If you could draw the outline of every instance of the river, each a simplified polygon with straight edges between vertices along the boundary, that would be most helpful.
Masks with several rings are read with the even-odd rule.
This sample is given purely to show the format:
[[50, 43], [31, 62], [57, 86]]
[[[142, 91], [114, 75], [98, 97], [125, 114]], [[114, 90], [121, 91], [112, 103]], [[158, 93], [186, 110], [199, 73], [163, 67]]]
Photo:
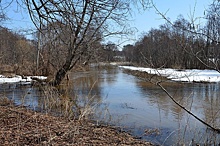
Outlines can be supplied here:
[[[79, 99], [78, 103], [82, 106], [90, 105], [94, 109], [93, 120], [95, 120], [99, 123], [103, 122], [111, 125], [118, 126], [136, 136], [159, 145], [179, 145], [183, 144], [188, 145], [192, 144], [192, 141], [199, 144], [210, 143], [214, 145], [220, 142], [220, 135], [213, 132], [188, 114], [174, 103], [159, 87], [140, 79], [137, 77], [124, 73], [122, 69], [110, 66], [101, 68], [93, 67], [88, 71], [71, 73], [69, 78], [68, 87], [68, 96], [73, 96]], [[220, 128], [220, 91], [219, 93], [220, 83], [180, 83], [169, 81], [163, 84], [169, 93], [178, 101], [188, 109], [203, 120], [216, 128]], [[29, 85], [9, 84], [1, 84], [0, 92], [2, 96], [6, 96], [14, 100], [16, 104], [22, 104], [38, 111], [43, 106], [38, 102], [42, 102], [42, 95], [40, 90]]]

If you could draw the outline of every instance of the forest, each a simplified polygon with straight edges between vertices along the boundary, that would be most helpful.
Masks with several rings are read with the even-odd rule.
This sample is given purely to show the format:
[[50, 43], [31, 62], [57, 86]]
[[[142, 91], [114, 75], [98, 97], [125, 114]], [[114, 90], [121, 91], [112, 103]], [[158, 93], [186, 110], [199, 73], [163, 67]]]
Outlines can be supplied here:
[[[175, 132], [185, 131], [177, 141], [178, 145], [187, 135], [186, 129], [191, 128], [190, 124], [194, 123], [196, 119], [210, 128], [215, 132], [210, 139], [203, 139], [208, 145], [208, 140], [218, 143], [219, 124], [219, 88], [218, 84], [199, 83], [192, 79], [192, 84], [170, 82], [159, 73], [160, 68], [171, 68], [181, 72], [187, 69], [210, 69], [220, 72], [220, 0], [214, 0], [204, 12], [204, 16], [187, 18], [180, 14], [175, 21], [171, 21], [167, 16], [158, 10], [151, 0], [76, 0], [30, 0], [20, 1], [8, 0], [7, 4], [0, 0], [0, 73], [2, 79], [17, 77], [22, 79], [31, 84], [22, 84], [22, 82], [0, 84], [2, 92], [0, 99], [0, 104], [2, 127], [0, 132], [2, 144], [19, 144], [23, 145], [38, 144], [59, 144], [63, 145], [70, 144], [85, 144], [95, 143], [105, 145], [133, 145], [137, 144], [144, 145], [151, 145], [151, 143], [136, 140], [127, 135], [122, 135], [123, 139], [117, 134], [122, 133], [115, 129], [106, 129], [100, 125], [103, 119], [95, 121], [95, 124], [84, 120], [96, 119], [95, 112], [98, 108], [98, 116], [103, 116], [108, 123], [116, 111], [116, 118], [126, 116], [134, 112], [132, 119], [137, 116], [137, 121], [141, 121], [140, 116], [153, 121], [146, 122], [148, 128], [149, 124], [153, 123], [153, 129], [142, 129], [142, 135], [160, 132], [166, 134], [158, 144], [162, 144]], [[144, 10], [151, 8], [156, 10], [157, 14], [166, 22], [157, 28], [151, 28], [148, 32], [147, 29], [135, 43], [122, 46], [107, 38], [131, 35], [132, 31], [129, 27], [129, 21], [131, 9], [140, 7]], [[28, 29], [21, 33], [9, 28], [4, 24], [10, 20], [5, 12], [12, 2], [26, 10], [34, 27], [31, 39], [27, 37]], [[100, 66], [96, 64], [108, 64], [114, 62], [127, 63], [133, 67], [149, 67], [155, 69], [159, 76], [152, 75], [151, 73], [126, 71], [113, 66]], [[160, 117], [158, 123], [164, 126], [169, 125], [173, 126], [175, 121], [179, 122], [184, 121], [184, 127], [175, 127], [179, 130], [157, 128], [154, 119], [148, 117], [159, 114], [156, 118]], [[37, 103], [43, 111], [43, 117], [40, 113], [23, 108], [30, 106], [24, 104], [29, 96], [31, 105]], [[15, 98], [19, 98], [22, 108], [13, 107]], [[44, 113], [53, 114], [54, 109], [58, 111], [56, 115], [62, 115], [57, 118]], [[170, 113], [174, 113], [174, 120], [161, 124], [163, 120], [171, 120]], [[31, 77], [30, 76], [48, 76], [46, 80]], [[186, 137], [187, 142], [194, 144], [192, 137]], [[184, 118], [185, 112], [193, 117], [192, 123], [190, 117], [186, 114], [187, 124]], [[209, 132], [207, 127], [202, 132], [196, 129], [198, 133]], [[36, 95], [38, 90], [43, 93], [43, 97]], [[198, 117], [194, 115], [194, 105], [196, 113], [199, 113]], [[18, 135], [13, 134], [16, 128]], [[202, 112], [206, 116], [200, 118]], [[161, 118], [163, 111], [166, 116]], [[34, 80], [28, 82], [28, 77]], [[165, 87], [173, 90], [166, 91]], [[139, 112], [145, 112], [138, 116]], [[193, 92], [194, 86], [197, 91]], [[127, 110], [128, 114], [122, 113]], [[181, 119], [176, 120], [176, 116]], [[117, 115], [122, 111], [121, 115]], [[157, 138], [156, 134], [153, 138]]]
[[[197, 24], [193, 21], [189, 21], [181, 15], [173, 22], [169, 22], [169, 18], [164, 17], [167, 21], [166, 23], [159, 26], [159, 28], [152, 28], [150, 31], [143, 33], [139, 40], [134, 44], [128, 44], [124, 46], [122, 50], [118, 50], [118, 45], [112, 42], [103, 43], [105, 32], [101, 29], [95, 29], [96, 25], [88, 24], [83, 28], [80, 26], [76, 27], [83, 30], [81, 31], [85, 33], [82, 37], [81, 34], [75, 34], [75, 31], [69, 33], [70, 27], [74, 21], [66, 25], [60, 21], [52, 21], [48, 23], [40, 25], [38, 30], [33, 36], [34, 40], [28, 40], [25, 36], [12, 31], [2, 25], [7, 18], [2, 11], [1, 13], [0, 28], [0, 54], [1, 72], [11, 72], [23, 75], [30, 75], [34, 74], [39, 75], [54, 75], [67, 62], [68, 54], [72, 53], [73, 55], [68, 58], [73, 57], [72, 63], [67, 70], [71, 69], [76, 65], [84, 66], [90, 63], [104, 62], [123, 61], [129, 62], [137, 66], [142, 66], [156, 68], [166, 68], [187, 69], [191, 69], [195, 68], [200, 69], [212, 69], [219, 70], [220, 46], [220, 21], [219, 17], [220, 9], [220, 5], [219, 1], [214, 1], [208, 8], [208, 10], [204, 10], [204, 23]], [[70, 50], [71, 40], [76, 41], [73, 48], [77, 47], [71, 51]], [[75, 40], [71, 37], [72, 33], [75, 35], [80, 35], [79, 40]], [[31, 3], [27, 3], [27, 6], [32, 6]], [[89, 14], [87, 19], [93, 16]], [[126, 8], [122, 7], [120, 9], [126, 10]], [[101, 22], [97, 22], [101, 27]], [[32, 15], [35, 15], [34, 11]]]
[[220, 48], [219, 40], [217, 40], [220, 29], [219, 28], [217, 22], [214, 23], [209, 20], [207, 26], [200, 28], [196, 28], [180, 15], [177, 20], [171, 26], [169, 23], [162, 25], [157, 29], [152, 29], [148, 32], [137, 42], [133, 45], [128, 45], [124, 47], [123, 51], [126, 57], [126, 61], [132, 62], [141, 66], [146, 66], [155, 68], [159, 68], [163, 67], [167, 68], [188, 69], [196, 68], [200, 69], [220, 67], [216, 64], [219, 59], [219, 46]]
[[166, 68], [189, 69], [194, 69], [192, 68], [202, 69], [209, 68], [218, 70], [219, 66], [220, 48], [220, 10], [220, 5], [218, 1], [217, 3], [213, 3], [205, 13], [206, 22], [205, 25], [195, 25], [195, 23], [191, 22], [186, 19], [181, 15], [173, 22], [168, 21], [167, 23], [162, 25], [158, 28], [153, 28], [148, 32], [147, 32], [133, 45], [128, 45], [124, 46], [123, 51], [127, 61], [134, 63], [141, 66], [146, 66], [156, 68]]

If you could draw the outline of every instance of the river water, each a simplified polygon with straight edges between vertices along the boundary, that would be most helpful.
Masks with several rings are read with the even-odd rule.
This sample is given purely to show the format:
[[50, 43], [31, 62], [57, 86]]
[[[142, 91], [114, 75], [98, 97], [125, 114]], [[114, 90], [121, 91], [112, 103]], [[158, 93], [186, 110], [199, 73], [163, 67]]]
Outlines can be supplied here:
[[[79, 103], [85, 106], [88, 104], [95, 108], [93, 118], [98, 123], [102, 122], [113, 125], [118, 126], [136, 136], [159, 145], [180, 145], [182, 144], [189, 145], [193, 143], [199, 143], [200, 144], [209, 143], [213, 145], [220, 143], [220, 134], [215, 133], [196, 120], [179, 107], [157, 86], [131, 75], [124, 73], [122, 69], [115, 67], [104, 67], [100, 68], [94, 67], [89, 70], [91, 71], [71, 73], [68, 85], [70, 96], [76, 96], [80, 99]], [[178, 83], [169, 81], [163, 84], [167, 90], [176, 100], [203, 120], [216, 128], [220, 128], [220, 91], [219, 93], [220, 83], [208, 83], [204, 84], [200, 83]], [[39, 90], [28, 85], [27, 86], [16, 84], [1, 84], [0, 92], [2, 96], [6, 96], [16, 101], [16, 104], [23, 104], [33, 109], [40, 109], [42, 95]]]

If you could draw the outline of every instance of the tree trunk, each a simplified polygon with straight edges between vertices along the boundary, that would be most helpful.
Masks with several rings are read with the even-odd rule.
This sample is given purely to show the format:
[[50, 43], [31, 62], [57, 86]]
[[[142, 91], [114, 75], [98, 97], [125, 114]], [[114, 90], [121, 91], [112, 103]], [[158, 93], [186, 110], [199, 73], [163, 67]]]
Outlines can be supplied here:
[[65, 76], [67, 73], [71, 68], [71, 63], [73, 59], [73, 56], [69, 55], [69, 57], [67, 58], [65, 63], [62, 68], [59, 69], [56, 74], [55, 78], [50, 84], [54, 86], [56, 86], [60, 85], [62, 81], [65, 77]]
[[56, 74], [55, 78], [52, 82], [51, 85], [56, 86], [60, 85], [62, 81], [65, 77], [66, 74], [68, 70], [63, 68], [61, 68], [61, 70], [60, 68]]

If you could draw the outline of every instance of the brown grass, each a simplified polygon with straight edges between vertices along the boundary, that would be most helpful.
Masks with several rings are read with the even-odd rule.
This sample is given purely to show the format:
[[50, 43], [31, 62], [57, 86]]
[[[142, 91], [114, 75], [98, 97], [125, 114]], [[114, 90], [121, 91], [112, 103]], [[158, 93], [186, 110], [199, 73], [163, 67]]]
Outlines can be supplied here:
[[0, 97], [0, 106], [2, 106], [13, 105], [13, 101], [8, 99], [7, 97]]
[[136, 139], [127, 133], [119, 130], [119, 129], [107, 126], [102, 126], [94, 124], [92, 122], [84, 120], [73, 120], [62, 117], [56, 117], [48, 114], [38, 113], [27, 109], [23, 107], [16, 107], [9, 104], [0, 104], [0, 145], [144, 145], [148, 146], [151, 145], [150, 143]]

